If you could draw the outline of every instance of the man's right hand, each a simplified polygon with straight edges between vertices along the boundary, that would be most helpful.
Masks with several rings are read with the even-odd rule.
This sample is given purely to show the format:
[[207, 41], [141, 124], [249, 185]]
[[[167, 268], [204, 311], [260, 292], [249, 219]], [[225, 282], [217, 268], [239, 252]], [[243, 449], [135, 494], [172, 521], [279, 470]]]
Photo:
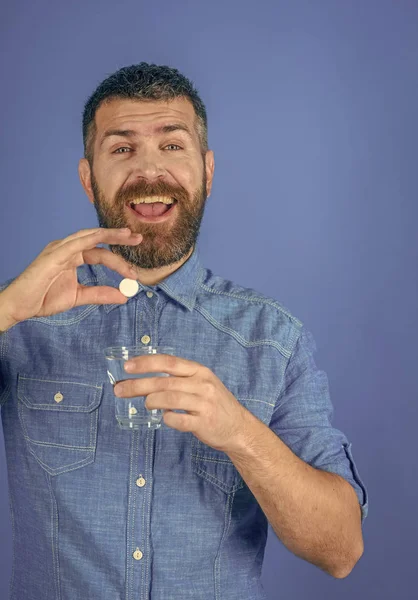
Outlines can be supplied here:
[[29, 318], [48, 316], [63, 312], [78, 306], [92, 304], [125, 304], [128, 299], [118, 289], [108, 286], [85, 286], [77, 282], [77, 267], [84, 264], [103, 264], [127, 278], [135, 279], [135, 273], [123, 258], [104, 248], [96, 248], [97, 244], [102, 243], [113, 245], [137, 245], [142, 242], [142, 235], [133, 233], [129, 230], [101, 228], [81, 230], [63, 239], [50, 242], [29, 266], [4, 290], [0, 294], [0, 330], [4, 322], [8, 328]]

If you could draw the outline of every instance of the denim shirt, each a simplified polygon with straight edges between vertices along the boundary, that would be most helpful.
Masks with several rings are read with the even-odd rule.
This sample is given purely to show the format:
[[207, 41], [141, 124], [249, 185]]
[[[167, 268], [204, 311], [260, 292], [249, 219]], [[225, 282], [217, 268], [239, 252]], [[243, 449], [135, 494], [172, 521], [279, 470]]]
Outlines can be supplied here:
[[[331, 425], [333, 411], [326, 373], [316, 368], [313, 356], [316, 349], [311, 332], [278, 301], [224, 279], [202, 266], [197, 245], [191, 257], [175, 272], [155, 286], [140, 285], [140, 291], [124, 305], [84, 305], [54, 316], [27, 319], [0, 336], [0, 403], [5, 444], [13, 535], [13, 566], [10, 588], [10, 600], [266, 600], [260, 579], [268, 530], [267, 520], [256, 499], [227, 454], [202, 443], [190, 432], [180, 432], [164, 424], [157, 430], [122, 431], [116, 423], [113, 388], [108, 380], [103, 348], [115, 345], [165, 345], [174, 347], [177, 355], [209, 367], [244, 407], [271, 429], [297, 456], [315, 468], [339, 474], [353, 486], [361, 506], [363, 520], [367, 513], [367, 493], [353, 460], [351, 445], [343, 433]], [[83, 265], [77, 269], [79, 283], [90, 286], [118, 286], [123, 276], [102, 265]]]

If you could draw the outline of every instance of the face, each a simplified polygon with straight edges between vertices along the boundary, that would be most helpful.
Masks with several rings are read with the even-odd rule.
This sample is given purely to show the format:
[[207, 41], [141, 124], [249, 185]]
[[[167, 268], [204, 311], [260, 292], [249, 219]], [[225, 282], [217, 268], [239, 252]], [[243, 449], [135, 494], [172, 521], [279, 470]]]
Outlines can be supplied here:
[[[80, 160], [79, 171], [82, 184], [95, 208], [100, 226], [106, 228], [128, 228], [143, 235], [143, 241], [137, 246], [110, 246], [111, 250], [133, 265], [145, 269], [154, 269], [175, 263], [190, 255], [198, 237], [206, 200], [211, 190], [214, 166], [212, 150], [202, 156], [199, 140], [194, 126], [195, 114], [192, 104], [184, 97], [168, 101], [143, 101], [116, 99], [100, 106], [95, 117], [97, 131], [94, 142], [93, 170], [86, 159]], [[175, 202], [167, 216], [157, 221], [143, 221], [130, 206], [134, 199], [158, 196], [174, 198]], [[190, 133], [182, 129], [166, 132], [157, 131], [161, 126], [179, 124], [186, 127]]]

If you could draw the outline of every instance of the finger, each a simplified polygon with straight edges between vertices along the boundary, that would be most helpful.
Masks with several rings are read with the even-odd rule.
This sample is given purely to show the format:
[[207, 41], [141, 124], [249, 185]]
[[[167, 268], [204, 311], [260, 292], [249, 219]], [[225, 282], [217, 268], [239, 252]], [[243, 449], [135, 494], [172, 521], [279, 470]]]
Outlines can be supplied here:
[[87, 235], [91, 235], [96, 233], [101, 229], [99, 228], [86, 228], [77, 231], [69, 235], [64, 238], [50, 242], [50, 244], [63, 244], [74, 239], [82, 237], [86, 237]]
[[188, 394], [195, 393], [196, 385], [195, 381], [188, 377], [167, 377], [162, 376], [158, 377], [147, 377], [139, 379], [133, 378], [124, 379], [116, 384], [113, 391], [122, 397], [126, 396], [130, 397], [139, 396], [147, 396], [150, 394], [163, 392], [166, 393], [186, 393]]
[[[129, 358], [125, 363], [125, 370], [129, 373], [163, 372], [180, 377], [186, 377], [195, 375], [198, 371], [207, 368], [197, 362], [166, 354], [151, 354]], [[132, 364], [132, 370], [130, 366]]]
[[100, 227], [96, 228], [90, 228], [82, 229], [71, 234], [62, 239], [57, 241], [60, 245], [76, 239], [94, 235], [98, 236], [102, 232], [120, 232], [127, 236], [126, 229], [118, 228], [107, 228]]
[[115, 245], [121, 244], [138, 245], [143, 238], [131, 233], [127, 233], [122, 230], [105, 229], [85, 236], [75, 238], [53, 249], [55, 259], [57, 264], [62, 265], [66, 265], [73, 258], [78, 258], [76, 267], [83, 264], [81, 253], [87, 250], [95, 248], [97, 244], [102, 242]]
[[97, 248], [89, 250], [83, 252], [83, 256], [85, 264], [102, 264], [128, 278], [132, 278], [135, 274], [135, 270], [120, 256], [104, 248]]
[[126, 304], [128, 300], [120, 291], [115, 288], [108, 286], [85, 286], [79, 283], [77, 290], [77, 297], [74, 306], [79, 306], [91, 304], [95, 305], [112, 304]]
[[163, 420], [165, 424], [169, 427], [177, 430], [183, 432], [194, 432], [199, 423], [198, 416], [190, 414], [171, 412], [173, 411], [168, 411], [163, 413]]
[[192, 414], [200, 414], [199, 407], [198, 398], [195, 394], [181, 393], [153, 393], [148, 395], [145, 401], [145, 407], [149, 410], [159, 409], [174, 410], [183, 410]]

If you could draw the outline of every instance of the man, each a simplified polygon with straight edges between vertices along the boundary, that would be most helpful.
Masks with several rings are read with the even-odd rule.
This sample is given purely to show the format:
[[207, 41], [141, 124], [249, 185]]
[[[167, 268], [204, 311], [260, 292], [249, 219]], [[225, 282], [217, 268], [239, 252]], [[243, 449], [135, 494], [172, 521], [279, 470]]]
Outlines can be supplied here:
[[[73, 599], [77, 598], [183, 600], [252, 600], [266, 598], [260, 580], [268, 522], [287, 549], [339, 579], [347, 576], [363, 553], [362, 520], [367, 516], [367, 492], [359, 477], [346, 436], [331, 425], [332, 408], [326, 375], [314, 363], [315, 342], [302, 323], [275, 300], [217, 276], [200, 264], [197, 241], [206, 200], [210, 194], [214, 175], [214, 154], [208, 149], [206, 110], [193, 84], [174, 68], [143, 63], [119, 70], [101, 83], [84, 107], [83, 126], [85, 157], [79, 161], [80, 180], [105, 232], [127, 227], [143, 236], [139, 243], [115, 237], [105, 247], [119, 258], [118, 268], [99, 263], [97, 249], [76, 262], [79, 290], [86, 298], [49, 311], [36, 310], [17, 316], [17, 279], [1, 286], [14, 326], [0, 336], [2, 412], [14, 528], [14, 572], [11, 584], [11, 598]], [[103, 350], [107, 345], [172, 345], [177, 356], [149, 356], [134, 360], [131, 373], [167, 371], [172, 377], [125, 380], [113, 389], [106, 381]], [[115, 423], [114, 394], [121, 397], [147, 396], [146, 407], [164, 409], [163, 426], [157, 430], [121, 431]], [[48, 286], [58, 275], [58, 253], [96, 234], [84, 232], [53, 243], [43, 253], [56, 268]], [[140, 284], [139, 292], [122, 304], [118, 284], [128, 274]], [[25, 282], [35, 279], [39, 288], [44, 278], [26, 276]], [[98, 299], [99, 289], [108, 290], [107, 298]]]

